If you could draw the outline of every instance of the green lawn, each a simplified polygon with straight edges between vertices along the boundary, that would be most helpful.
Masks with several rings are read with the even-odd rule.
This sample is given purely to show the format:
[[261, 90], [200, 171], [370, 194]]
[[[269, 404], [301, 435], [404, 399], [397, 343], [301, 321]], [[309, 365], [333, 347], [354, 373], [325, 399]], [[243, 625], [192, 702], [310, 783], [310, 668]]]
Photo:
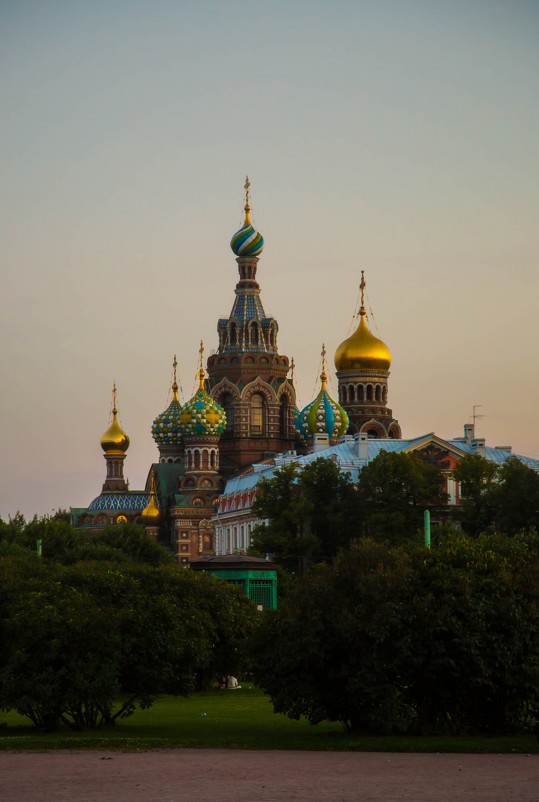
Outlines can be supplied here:
[[322, 723], [314, 728], [304, 721], [293, 721], [282, 715], [275, 715], [267, 698], [259, 690], [245, 685], [240, 691], [211, 691], [186, 698], [163, 696], [148, 710], [138, 711], [130, 718], [113, 726], [92, 731], [77, 733], [63, 727], [53, 734], [40, 734], [16, 713], [0, 713], [0, 750], [40, 750], [66, 748], [145, 750], [155, 748], [198, 747], [207, 748], [281, 749], [361, 751], [441, 752], [516, 752], [523, 753], [539, 752], [539, 741], [535, 735], [487, 738], [483, 737], [370, 737], [346, 734], [339, 724]]

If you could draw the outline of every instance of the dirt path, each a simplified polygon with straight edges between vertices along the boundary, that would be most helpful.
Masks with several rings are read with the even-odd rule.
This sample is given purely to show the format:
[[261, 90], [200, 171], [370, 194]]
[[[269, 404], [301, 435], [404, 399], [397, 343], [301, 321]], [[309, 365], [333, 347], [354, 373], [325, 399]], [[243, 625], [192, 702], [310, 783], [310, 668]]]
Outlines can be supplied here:
[[491, 802], [539, 802], [539, 756], [311, 752], [180, 749], [132, 753], [83, 751], [79, 752], [63, 751], [43, 753], [0, 753], [0, 799], [5, 802], [183, 802], [273, 802], [277, 800], [335, 800], [341, 802]]

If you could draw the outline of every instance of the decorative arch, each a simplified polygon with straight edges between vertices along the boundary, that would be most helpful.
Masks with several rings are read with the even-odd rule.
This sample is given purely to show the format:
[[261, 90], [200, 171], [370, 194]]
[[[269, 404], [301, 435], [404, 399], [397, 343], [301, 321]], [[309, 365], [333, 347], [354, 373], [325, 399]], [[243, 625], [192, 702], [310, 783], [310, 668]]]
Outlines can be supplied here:
[[[240, 401], [240, 396], [237, 387], [226, 378], [223, 378], [219, 383], [215, 385], [211, 391], [211, 397], [220, 404], [220, 397], [225, 393], [229, 393], [233, 396], [235, 401]], [[235, 358], [230, 361], [238, 361]]]
[[390, 438], [395, 439], [400, 439], [401, 437], [401, 431], [400, 427], [398, 423], [394, 421], [390, 425], [388, 434]]
[[369, 437], [380, 438], [386, 438], [386, 431], [382, 424], [378, 421], [372, 419], [362, 425], [359, 432], [368, 432]]
[[266, 403], [271, 404], [275, 404], [277, 400], [276, 394], [270, 385], [258, 378], [246, 385], [241, 395], [241, 400], [250, 402], [251, 396], [255, 393], [265, 396]]

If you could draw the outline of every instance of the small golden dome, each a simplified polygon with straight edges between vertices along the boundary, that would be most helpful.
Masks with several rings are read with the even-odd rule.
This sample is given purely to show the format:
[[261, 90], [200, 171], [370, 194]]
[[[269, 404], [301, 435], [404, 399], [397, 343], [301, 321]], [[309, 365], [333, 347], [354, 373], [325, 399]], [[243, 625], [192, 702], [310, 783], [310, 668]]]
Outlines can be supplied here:
[[364, 303], [364, 296], [365, 282], [362, 270], [361, 291], [360, 324], [352, 335], [339, 345], [335, 353], [334, 361], [337, 371], [350, 370], [388, 370], [391, 363], [391, 354], [384, 342], [374, 336], [370, 331], [365, 320], [366, 314]]
[[155, 525], [158, 521], [160, 517], [160, 511], [155, 501], [154, 495], [152, 492], [148, 505], [144, 509], [141, 514], [141, 520], [144, 525]]
[[160, 511], [155, 499], [154, 473], [152, 469], [151, 476], [150, 498], [148, 503], [141, 514], [141, 521], [144, 526], [156, 526], [160, 517]]
[[128, 436], [119, 425], [117, 419], [116, 396], [116, 386], [114, 382], [113, 391], [113, 419], [111, 425], [103, 435], [101, 439], [101, 447], [106, 454], [122, 454], [126, 452], [129, 446], [130, 441]]

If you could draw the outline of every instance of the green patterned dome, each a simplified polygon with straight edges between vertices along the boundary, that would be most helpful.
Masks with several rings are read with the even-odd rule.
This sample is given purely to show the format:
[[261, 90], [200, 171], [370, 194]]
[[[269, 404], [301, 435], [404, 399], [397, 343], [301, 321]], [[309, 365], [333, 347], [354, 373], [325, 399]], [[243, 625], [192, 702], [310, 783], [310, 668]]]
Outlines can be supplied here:
[[157, 417], [153, 422], [151, 430], [154, 439], [158, 447], [172, 447], [179, 446], [182, 440], [181, 429], [181, 415], [182, 407], [177, 396], [178, 388], [176, 373], [176, 369], [177, 365], [176, 356], [174, 356], [173, 369], [174, 367], [174, 377], [172, 386], [173, 394], [173, 398], [168, 408]]
[[181, 415], [182, 407], [178, 399], [175, 397], [167, 409], [154, 419], [151, 430], [153, 438], [158, 446], [175, 446], [180, 444], [182, 439], [181, 430]]
[[183, 406], [181, 413], [181, 430], [185, 440], [201, 437], [219, 437], [225, 428], [226, 416], [224, 409], [208, 395], [204, 388], [204, 371], [202, 367], [202, 354], [203, 348], [201, 343], [201, 366], [199, 372], [199, 388], [194, 397]]

